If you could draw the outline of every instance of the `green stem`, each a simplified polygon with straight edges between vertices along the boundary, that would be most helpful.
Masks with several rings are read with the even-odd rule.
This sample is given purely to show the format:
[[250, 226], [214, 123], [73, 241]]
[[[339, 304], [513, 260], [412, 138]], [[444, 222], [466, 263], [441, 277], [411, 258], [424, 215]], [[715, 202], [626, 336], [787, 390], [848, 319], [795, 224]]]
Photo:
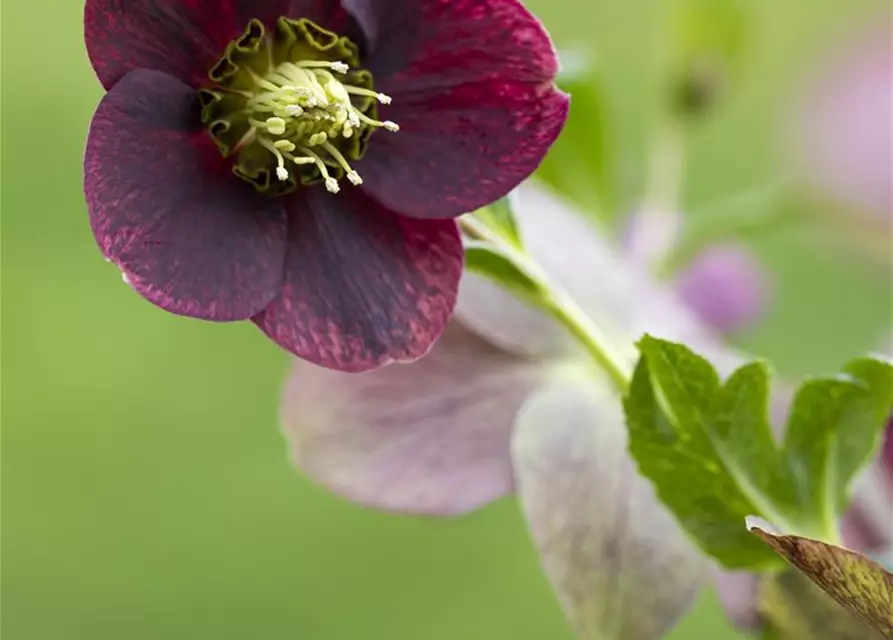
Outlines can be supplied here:
[[491, 231], [471, 215], [464, 215], [458, 221], [464, 234], [472, 239], [488, 242], [498, 248], [521, 271], [539, 286], [545, 295], [533, 301], [550, 314], [572, 334], [602, 370], [607, 374], [621, 394], [625, 394], [630, 382], [631, 366], [612, 349], [604, 335], [567, 292], [550, 282], [542, 268], [527, 254]]
[[656, 211], [661, 210], [678, 215], [681, 199], [681, 190], [685, 177], [686, 163], [685, 140], [686, 134], [684, 124], [677, 118], [666, 116], [657, 131], [650, 152], [648, 174], [645, 196], [645, 202]]
[[637, 227], [634, 231], [632, 251], [641, 262], [657, 270], [674, 248], [680, 234], [681, 213], [681, 190], [685, 179], [686, 161], [686, 132], [685, 123], [667, 113], [659, 122], [649, 151], [646, 181], [641, 208], [635, 222]]

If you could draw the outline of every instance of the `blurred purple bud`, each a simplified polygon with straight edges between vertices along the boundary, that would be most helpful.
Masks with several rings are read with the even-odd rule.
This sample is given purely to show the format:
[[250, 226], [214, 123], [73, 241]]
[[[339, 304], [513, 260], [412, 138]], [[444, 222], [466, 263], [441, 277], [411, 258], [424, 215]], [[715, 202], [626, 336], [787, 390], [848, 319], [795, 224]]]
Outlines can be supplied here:
[[893, 216], [893, 123], [893, 58], [889, 17], [884, 17], [882, 26], [874, 25], [855, 34], [850, 41], [824, 61], [807, 88], [796, 114], [795, 149], [805, 179], [810, 187], [841, 204], [853, 206], [889, 224]]
[[751, 327], [763, 317], [771, 298], [769, 277], [762, 266], [748, 249], [741, 244], [718, 244], [703, 251], [676, 277], [675, 289], [684, 302], [699, 315], [702, 320], [724, 334], [731, 334]]

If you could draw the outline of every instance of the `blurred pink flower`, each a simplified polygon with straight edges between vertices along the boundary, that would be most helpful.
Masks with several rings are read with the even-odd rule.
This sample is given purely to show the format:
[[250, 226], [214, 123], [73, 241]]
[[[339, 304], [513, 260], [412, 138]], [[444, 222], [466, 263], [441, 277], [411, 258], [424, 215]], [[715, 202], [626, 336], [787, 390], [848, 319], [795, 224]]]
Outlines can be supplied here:
[[891, 44], [889, 8], [882, 19], [852, 35], [844, 45], [825, 58], [809, 83], [798, 105], [795, 128], [795, 148], [803, 176], [809, 186], [840, 204], [858, 209], [889, 225], [893, 215], [893, 92], [893, 50]]

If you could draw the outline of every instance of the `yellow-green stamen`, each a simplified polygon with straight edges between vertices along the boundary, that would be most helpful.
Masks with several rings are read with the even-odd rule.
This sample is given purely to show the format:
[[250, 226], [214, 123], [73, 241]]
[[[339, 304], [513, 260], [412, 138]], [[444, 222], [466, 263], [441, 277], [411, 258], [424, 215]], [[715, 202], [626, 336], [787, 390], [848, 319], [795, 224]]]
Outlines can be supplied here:
[[[296, 186], [299, 171], [301, 183], [309, 184], [318, 178], [332, 194], [339, 191], [338, 177], [344, 176], [354, 185], [362, 184], [362, 179], [350, 162], [360, 157], [372, 130], [398, 131], [399, 127], [394, 122], [376, 120], [376, 104], [389, 105], [391, 97], [372, 90], [370, 74], [356, 70], [356, 47], [306, 20], [294, 21], [282, 18], [274, 35], [266, 34], [260, 22], [252, 21], [244, 35], [227, 49], [227, 55], [212, 71], [211, 77], [218, 85], [203, 91], [204, 118], [224, 155], [237, 154], [235, 173], [257, 184], [259, 189], [279, 193], [285, 192], [262, 177], [266, 171], [280, 182]], [[269, 164], [262, 160], [264, 152], [268, 154]]]

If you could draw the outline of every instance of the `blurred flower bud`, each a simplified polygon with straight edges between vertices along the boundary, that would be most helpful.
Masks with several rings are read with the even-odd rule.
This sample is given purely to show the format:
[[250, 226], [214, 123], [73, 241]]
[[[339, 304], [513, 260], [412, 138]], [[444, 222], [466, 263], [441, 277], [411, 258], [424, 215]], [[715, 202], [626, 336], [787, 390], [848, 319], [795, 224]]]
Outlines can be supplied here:
[[704, 115], [721, 101], [740, 74], [747, 54], [751, 25], [750, 4], [739, 0], [676, 0], [667, 4], [669, 13], [668, 21], [670, 32], [669, 73], [671, 106], [675, 115], [687, 119], [693, 119]]
[[752, 326], [762, 318], [768, 306], [771, 295], [769, 278], [763, 267], [749, 250], [740, 244], [728, 243], [715, 245], [703, 251], [676, 277], [675, 289], [684, 302], [700, 316], [702, 320], [724, 334], [739, 332]]
[[704, 57], [691, 61], [684, 74], [676, 78], [671, 89], [673, 93], [672, 98], [675, 112], [686, 119], [697, 118], [707, 113], [722, 97], [726, 91], [728, 74], [723, 63], [717, 59]]

